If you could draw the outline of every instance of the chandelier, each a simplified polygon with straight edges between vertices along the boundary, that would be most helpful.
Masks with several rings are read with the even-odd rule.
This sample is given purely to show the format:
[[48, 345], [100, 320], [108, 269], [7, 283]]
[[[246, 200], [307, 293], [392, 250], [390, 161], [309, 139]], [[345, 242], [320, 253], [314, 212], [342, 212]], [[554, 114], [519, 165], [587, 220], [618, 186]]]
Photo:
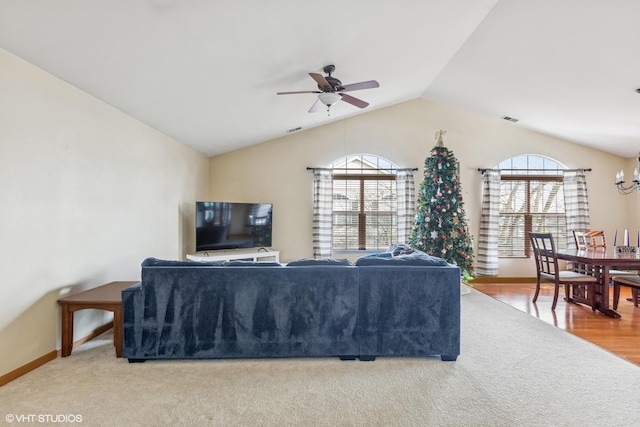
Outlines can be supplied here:
[[617, 189], [620, 194], [629, 194], [635, 191], [640, 195], [640, 178], [639, 174], [640, 164], [640, 153], [637, 159], [637, 166], [634, 170], [634, 178], [630, 186], [625, 186], [624, 176], [624, 172], [625, 171], [621, 170], [616, 173], [616, 180], [615, 184]]

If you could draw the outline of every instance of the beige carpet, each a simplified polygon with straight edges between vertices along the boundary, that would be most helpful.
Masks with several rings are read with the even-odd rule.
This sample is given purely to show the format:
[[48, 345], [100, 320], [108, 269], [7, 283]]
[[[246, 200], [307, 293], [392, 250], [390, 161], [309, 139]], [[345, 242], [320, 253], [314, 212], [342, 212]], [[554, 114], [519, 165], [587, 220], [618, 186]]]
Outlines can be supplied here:
[[[344, 362], [337, 359], [278, 359], [195, 361], [161, 361], [132, 364], [115, 357], [109, 333], [84, 345], [67, 358], [55, 360], [0, 388], [0, 414], [5, 417], [5, 425], [170, 426], [212, 425], [219, 426], [291, 425], [354, 426], [635, 426], [640, 425], [640, 368], [596, 346], [473, 290], [462, 298], [462, 353], [457, 362], [442, 362], [437, 358], [380, 358], [374, 362]], [[16, 421], [30, 415], [41, 417], [32, 423]], [[81, 416], [81, 423], [54, 422], [74, 419], [68, 415]], [[40, 423], [48, 415], [50, 423]]]

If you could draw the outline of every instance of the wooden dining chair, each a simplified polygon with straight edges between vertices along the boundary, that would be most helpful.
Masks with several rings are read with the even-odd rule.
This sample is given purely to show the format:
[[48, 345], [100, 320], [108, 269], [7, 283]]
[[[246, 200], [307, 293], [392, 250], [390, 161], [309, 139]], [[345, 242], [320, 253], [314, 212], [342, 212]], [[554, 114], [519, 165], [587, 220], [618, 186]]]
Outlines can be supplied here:
[[614, 286], [613, 305], [613, 310], [617, 309], [619, 300], [620, 292], [620, 287], [625, 286], [631, 288], [632, 293], [632, 297], [631, 299], [635, 307], [638, 307], [640, 302], [640, 276], [636, 275], [628, 275], [616, 276], [612, 276], [612, 282]]
[[600, 230], [592, 230], [585, 232], [586, 239], [590, 239], [591, 243], [590, 243], [589, 247], [594, 249], [601, 248], [606, 249], [607, 246], [604, 231]]
[[584, 231], [574, 230], [572, 230], [575, 245], [577, 250], [585, 250], [587, 249], [590, 242], [587, 239]]
[[540, 290], [540, 284], [541, 280], [554, 283], [554, 297], [551, 309], [555, 311], [559, 292], [559, 287], [561, 284], [565, 286], [565, 300], [570, 303], [569, 289], [570, 285], [584, 287], [593, 311], [595, 311], [595, 298], [597, 278], [594, 276], [566, 270], [559, 269], [554, 240], [551, 233], [529, 233], [530, 240], [532, 246], [536, 264], [536, 272], [537, 276], [536, 285], [536, 290], [532, 301], [536, 303]]
[[600, 230], [581, 231], [577, 230], [573, 230], [574, 241], [577, 248], [579, 250], [602, 248], [606, 249], [606, 241], [604, 232]]

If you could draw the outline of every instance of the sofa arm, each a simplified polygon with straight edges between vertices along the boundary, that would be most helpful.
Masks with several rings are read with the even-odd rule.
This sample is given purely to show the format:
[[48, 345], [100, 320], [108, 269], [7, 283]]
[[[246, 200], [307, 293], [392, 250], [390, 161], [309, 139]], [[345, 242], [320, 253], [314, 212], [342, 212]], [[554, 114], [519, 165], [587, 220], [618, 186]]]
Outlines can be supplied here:
[[458, 267], [449, 266], [437, 267], [408, 267], [369, 266], [359, 267], [360, 277], [360, 301], [359, 320], [360, 354], [372, 357], [379, 356], [443, 356], [443, 360], [454, 360], [460, 352], [460, 271]]
[[138, 348], [135, 346], [140, 340], [136, 325], [139, 324], [143, 316], [142, 283], [140, 282], [130, 287], [122, 290], [123, 329], [123, 357], [127, 358], [132, 357], [132, 349]]

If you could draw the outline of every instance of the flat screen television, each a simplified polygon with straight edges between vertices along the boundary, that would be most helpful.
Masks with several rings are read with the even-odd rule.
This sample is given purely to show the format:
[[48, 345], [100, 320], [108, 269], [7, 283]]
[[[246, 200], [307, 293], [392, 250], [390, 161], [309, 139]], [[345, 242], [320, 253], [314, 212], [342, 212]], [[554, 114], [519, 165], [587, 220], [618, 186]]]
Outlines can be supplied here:
[[197, 201], [196, 206], [196, 252], [204, 251], [264, 247], [270, 247], [272, 243], [272, 216], [273, 206], [269, 203], [245, 203]]

